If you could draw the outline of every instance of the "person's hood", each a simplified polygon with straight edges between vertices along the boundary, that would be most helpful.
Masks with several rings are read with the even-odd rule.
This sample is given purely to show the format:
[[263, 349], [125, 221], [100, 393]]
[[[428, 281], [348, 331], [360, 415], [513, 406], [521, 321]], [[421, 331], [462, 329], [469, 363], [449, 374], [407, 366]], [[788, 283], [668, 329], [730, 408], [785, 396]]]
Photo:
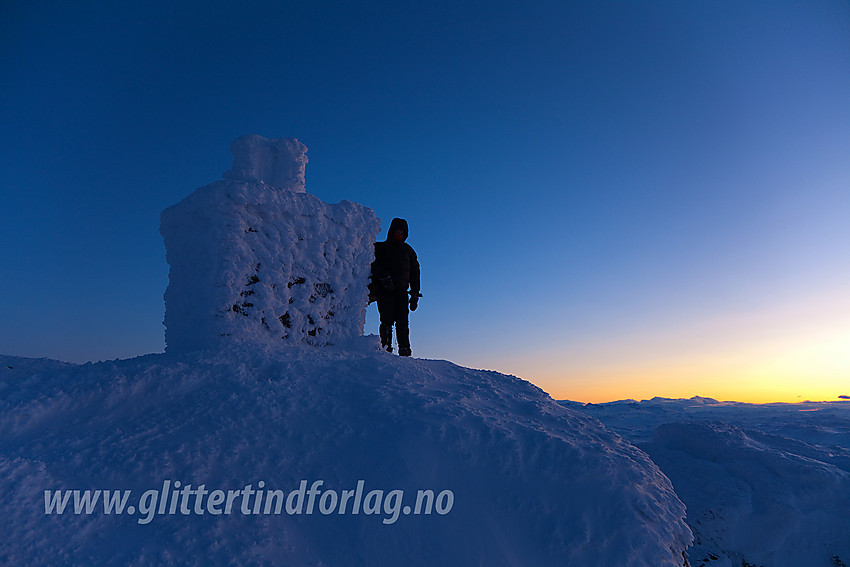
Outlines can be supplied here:
[[408, 222], [404, 219], [398, 218], [394, 218], [391, 222], [390, 226], [387, 233], [387, 240], [393, 240], [392, 235], [395, 230], [400, 229], [403, 231], [404, 237], [403, 241], [407, 239], [408, 235]]

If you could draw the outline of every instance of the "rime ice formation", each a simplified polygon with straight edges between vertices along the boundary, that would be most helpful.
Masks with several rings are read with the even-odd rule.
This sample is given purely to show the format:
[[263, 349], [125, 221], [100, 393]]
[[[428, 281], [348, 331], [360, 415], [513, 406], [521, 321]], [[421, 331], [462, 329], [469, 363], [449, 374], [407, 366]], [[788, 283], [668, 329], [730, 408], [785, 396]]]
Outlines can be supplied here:
[[332, 205], [304, 192], [305, 147], [295, 139], [269, 140], [255, 135], [238, 138], [230, 145], [234, 155], [233, 168], [224, 174], [226, 179], [200, 188], [179, 203], [162, 212], [160, 230], [164, 238], [170, 267], [165, 319], [167, 349], [171, 352], [213, 348], [225, 341], [325, 345], [362, 335], [365, 321], [369, 267], [379, 223], [372, 209], [347, 201]]
[[302, 193], [305, 192], [305, 167], [308, 160], [306, 156], [307, 148], [295, 138], [268, 139], [257, 135], [245, 135], [231, 142], [231, 151], [234, 155], [233, 167], [222, 175], [226, 179], [253, 181], [261, 181], [268, 185]]

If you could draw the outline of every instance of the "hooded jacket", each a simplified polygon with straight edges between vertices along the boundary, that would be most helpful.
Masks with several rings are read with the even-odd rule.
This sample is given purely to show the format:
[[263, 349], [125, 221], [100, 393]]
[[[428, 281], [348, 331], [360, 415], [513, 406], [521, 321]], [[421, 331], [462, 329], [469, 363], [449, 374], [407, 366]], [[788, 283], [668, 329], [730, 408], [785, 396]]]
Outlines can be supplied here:
[[[405, 242], [408, 235], [408, 225], [405, 219], [395, 218], [391, 221], [385, 242], [375, 242], [375, 260], [371, 265], [372, 285], [379, 294], [389, 292], [381, 287], [380, 281], [388, 274], [393, 282], [394, 292], [401, 293], [406, 293], [409, 287], [412, 295], [418, 297], [420, 289], [420, 268], [416, 253], [410, 245]], [[402, 229], [405, 238], [398, 242], [392, 235], [397, 229]]]

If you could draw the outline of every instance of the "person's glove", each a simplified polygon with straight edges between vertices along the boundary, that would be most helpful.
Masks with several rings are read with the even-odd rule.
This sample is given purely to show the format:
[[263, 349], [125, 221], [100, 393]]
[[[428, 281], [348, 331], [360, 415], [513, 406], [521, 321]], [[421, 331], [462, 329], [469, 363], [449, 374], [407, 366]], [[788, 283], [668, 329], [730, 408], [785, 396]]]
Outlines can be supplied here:
[[411, 297], [409, 301], [411, 311], [415, 311], [417, 309], [419, 297], [422, 295], [417, 292], [413, 293], [412, 291], [411, 296]]

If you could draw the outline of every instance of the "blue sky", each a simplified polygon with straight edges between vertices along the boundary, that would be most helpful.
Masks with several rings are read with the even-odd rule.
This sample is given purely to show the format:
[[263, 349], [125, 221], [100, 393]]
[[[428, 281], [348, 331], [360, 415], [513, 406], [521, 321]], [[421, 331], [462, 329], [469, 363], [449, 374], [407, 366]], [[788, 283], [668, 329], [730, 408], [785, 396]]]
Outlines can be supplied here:
[[[163, 351], [163, 300], [168, 268], [158, 227], [160, 211], [230, 169], [229, 141], [245, 133], [298, 138], [308, 146], [307, 190], [330, 203], [346, 198], [370, 206], [383, 221], [405, 216], [423, 266], [423, 301], [412, 319], [413, 354], [514, 373], [535, 382], [558, 398], [594, 401], [631, 397], [700, 395], [754, 401], [835, 398], [850, 373], [850, 221], [850, 4], [838, 0], [805, 2], [264, 2], [193, 2], [5, 4], [0, 10], [0, 224], [1, 297], [0, 352], [86, 362]], [[377, 329], [373, 305], [366, 331]]]

